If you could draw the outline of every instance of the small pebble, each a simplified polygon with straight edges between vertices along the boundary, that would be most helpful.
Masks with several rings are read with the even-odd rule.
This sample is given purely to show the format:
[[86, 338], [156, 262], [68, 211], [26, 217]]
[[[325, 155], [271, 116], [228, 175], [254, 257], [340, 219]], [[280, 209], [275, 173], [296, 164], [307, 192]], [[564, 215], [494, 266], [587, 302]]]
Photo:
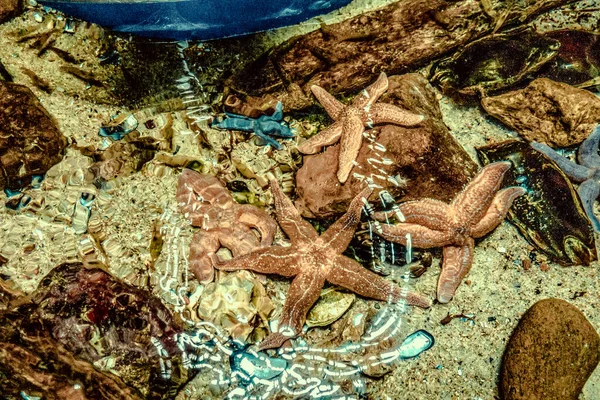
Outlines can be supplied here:
[[38, 12], [34, 12], [33, 15], [34, 20], [39, 23], [42, 23], [44, 19], [44, 18], [42, 14]]
[[540, 265], [540, 270], [544, 272], [546, 272], [550, 269], [549, 265], [545, 262], [542, 262]]
[[500, 253], [506, 253], [507, 249], [504, 247], [498, 247], [497, 251]]
[[522, 260], [522, 266], [525, 271], [528, 271], [531, 267], [531, 260], [527, 258]]

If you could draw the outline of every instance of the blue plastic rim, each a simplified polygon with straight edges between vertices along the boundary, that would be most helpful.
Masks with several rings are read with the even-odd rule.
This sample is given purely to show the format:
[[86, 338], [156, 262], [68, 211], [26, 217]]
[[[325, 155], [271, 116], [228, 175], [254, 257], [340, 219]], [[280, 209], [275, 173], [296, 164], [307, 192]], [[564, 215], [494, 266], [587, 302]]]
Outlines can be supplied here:
[[150, 0], [41, 0], [44, 5], [61, 11], [68, 15], [104, 26], [117, 31], [158, 38], [167, 38], [179, 40], [192, 39], [207, 40], [241, 35], [273, 29], [298, 23], [318, 15], [325, 14], [350, 3], [351, 0], [168, 0], [164, 1]]

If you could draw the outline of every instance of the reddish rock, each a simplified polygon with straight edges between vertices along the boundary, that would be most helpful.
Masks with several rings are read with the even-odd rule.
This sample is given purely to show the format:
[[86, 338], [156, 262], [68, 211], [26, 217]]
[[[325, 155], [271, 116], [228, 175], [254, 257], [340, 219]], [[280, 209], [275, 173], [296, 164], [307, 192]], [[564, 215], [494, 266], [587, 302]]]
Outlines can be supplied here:
[[482, 98], [482, 105], [487, 112], [515, 130], [527, 141], [535, 141], [546, 144], [552, 147], [566, 147], [578, 144], [585, 140], [600, 121], [600, 99], [592, 93], [586, 90], [573, 87], [565, 83], [556, 82], [546, 78], [541, 78], [533, 81], [527, 88], [492, 97]]
[[[375, 178], [375, 183], [380, 185], [399, 201], [411, 200], [426, 197], [438, 199], [448, 202], [456, 195], [477, 171], [477, 166], [451, 135], [444, 124], [435, 94], [425, 78], [418, 73], [389, 77], [389, 88], [380, 101], [394, 104], [427, 117], [421, 125], [410, 128], [393, 125], [377, 126], [367, 132], [377, 135], [377, 142], [387, 148], [383, 156], [392, 160], [390, 165], [368, 163], [368, 159], [382, 159], [368, 141], [364, 139], [357, 160], [360, 166], [354, 168], [347, 182], [341, 186], [336, 176], [339, 145], [330, 146], [323, 153], [304, 157], [304, 164], [297, 174], [296, 187], [297, 198], [296, 205], [304, 217], [331, 217], [343, 213], [352, 199], [365, 184], [351, 175], [356, 172], [366, 176], [373, 174], [396, 177], [404, 186], [398, 186], [387, 180]], [[372, 194], [371, 199], [377, 199], [379, 189]], [[376, 167], [385, 172], [377, 171]]]
[[587, 380], [594, 370], [600, 360], [600, 337], [588, 320], [576, 307], [563, 300], [557, 299], [545, 299], [534, 304], [521, 319], [509, 341], [503, 357], [500, 380], [500, 391], [502, 400], [577, 400]]
[[23, 9], [23, 2], [20, 0], [0, 0], [0, 23], [4, 22], [13, 17], [21, 13]]
[[26, 86], [0, 81], [0, 188], [18, 189], [29, 184], [33, 175], [42, 175], [55, 164], [61, 161], [67, 144], [66, 139], [59, 130], [55, 121], [47, 112], [30, 89]]

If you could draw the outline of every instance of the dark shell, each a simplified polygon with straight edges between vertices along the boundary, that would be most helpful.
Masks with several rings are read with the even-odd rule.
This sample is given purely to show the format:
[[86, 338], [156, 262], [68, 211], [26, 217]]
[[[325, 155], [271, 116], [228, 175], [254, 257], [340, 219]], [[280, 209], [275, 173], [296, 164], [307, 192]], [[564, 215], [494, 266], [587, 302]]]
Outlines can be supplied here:
[[510, 161], [514, 166], [505, 174], [504, 186], [521, 186], [528, 190], [526, 194], [516, 199], [509, 211], [509, 218], [532, 245], [563, 266], [576, 265], [588, 265], [597, 258], [593, 229], [585, 213], [575, 189], [566, 176], [556, 164], [531, 148], [529, 144], [516, 140], [507, 141], [477, 148], [478, 155], [484, 164], [504, 160]]
[[560, 45], [558, 41], [538, 34], [531, 29], [527, 29], [489, 36], [471, 43], [452, 56], [436, 63], [431, 70], [430, 80], [434, 83], [440, 85], [444, 92], [457, 92], [464, 95], [488, 94], [510, 87], [523, 80], [529, 75], [537, 71], [556, 56]]
[[599, 76], [600, 72], [600, 35], [583, 31], [569, 30], [562, 30], [546, 33], [545, 36], [561, 43], [557, 56], [543, 72], [541, 76], [557, 81], [563, 82], [572, 85], [578, 85]]

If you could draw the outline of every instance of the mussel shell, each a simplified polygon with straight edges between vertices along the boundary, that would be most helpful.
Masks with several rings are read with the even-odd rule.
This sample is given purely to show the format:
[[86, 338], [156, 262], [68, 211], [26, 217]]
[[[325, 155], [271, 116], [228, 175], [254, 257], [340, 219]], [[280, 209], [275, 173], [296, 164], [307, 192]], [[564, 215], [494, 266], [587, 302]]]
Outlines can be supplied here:
[[400, 347], [400, 359], [408, 359], [416, 357], [425, 351], [429, 350], [433, 346], [435, 342], [434, 337], [430, 333], [426, 331], [421, 329], [409, 335], [403, 342]]
[[537, 71], [557, 55], [560, 44], [557, 40], [541, 35], [530, 29], [520, 29], [508, 33], [494, 34], [471, 43], [452, 56], [435, 63], [431, 71], [430, 81], [439, 85], [445, 93], [457, 92], [464, 95], [489, 94], [510, 87], [523, 80], [529, 75]]

